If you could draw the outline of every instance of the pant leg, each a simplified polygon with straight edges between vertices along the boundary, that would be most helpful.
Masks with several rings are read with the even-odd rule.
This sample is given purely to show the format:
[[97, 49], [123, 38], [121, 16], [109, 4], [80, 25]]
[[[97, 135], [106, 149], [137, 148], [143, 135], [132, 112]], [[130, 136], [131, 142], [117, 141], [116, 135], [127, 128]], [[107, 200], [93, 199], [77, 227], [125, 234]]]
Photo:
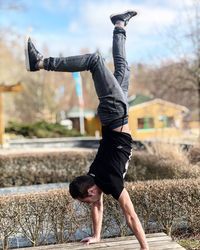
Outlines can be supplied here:
[[128, 66], [128, 64], [126, 60], [125, 41], [126, 41], [126, 32], [123, 28], [117, 27], [115, 27], [113, 34], [113, 50], [112, 48], [114, 63], [115, 68], [114, 75], [122, 89], [127, 99], [128, 94], [128, 90], [130, 74], [130, 70]]
[[108, 126], [112, 128], [115, 128], [124, 124], [127, 123], [127, 119], [123, 118], [127, 116], [127, 110], [126, 99], [122, 90], [118, 82], [114, 76], [111, 72], [106, 66], [103, 59], [99, 53], [95, 53], [93, 54], [89, 54], [77, 56], [68, 57], [52, 58], [52, 57], [44, 59], [44, 69], [53, 71], [68, 72], [75, 72], [89, 70], [91, 71], [97, 95], [99, 99], [98, 114], [100, 118], [102, 125]]

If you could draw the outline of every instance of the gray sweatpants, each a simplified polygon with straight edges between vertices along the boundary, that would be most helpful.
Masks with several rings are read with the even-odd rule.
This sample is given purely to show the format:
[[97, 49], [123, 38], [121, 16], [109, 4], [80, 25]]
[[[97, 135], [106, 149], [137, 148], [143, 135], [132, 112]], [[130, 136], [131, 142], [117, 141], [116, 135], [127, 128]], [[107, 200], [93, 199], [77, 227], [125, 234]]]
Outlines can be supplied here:
[[104, 61], [102, 57], [99, 53], [88, 54], [76, 56], [66, 57], [52, 58], [52, 57], [44, 59], [44, 69], [53, 71], [68, 72], [75, 72], [89, 70], [92, 74], [97, 95], [99, 99], [98, 112], [99, 117], [103, 126], [107, 126], [112, 129], [116, 128], [127, 123], [128, 121], [128, 105], [127, 100], [130, 71], [128, 64], [126, 60], [125, 50], [125, 46], [126, 34], [124, 29], [118, 27], [114, 29], [113, 36], [113, 55], [115, 70], [114, 74], [107, 68]]

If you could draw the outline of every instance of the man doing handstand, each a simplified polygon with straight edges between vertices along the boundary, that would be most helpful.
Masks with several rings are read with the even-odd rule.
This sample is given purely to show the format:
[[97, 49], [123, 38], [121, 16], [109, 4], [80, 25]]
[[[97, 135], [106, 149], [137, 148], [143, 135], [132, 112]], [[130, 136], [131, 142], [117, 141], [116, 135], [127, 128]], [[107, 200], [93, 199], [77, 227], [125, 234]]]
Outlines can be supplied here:
[[81, 241], [88, 244], [100, 241], [100, 237], [102, 225], [103, 209], [103, 193], [112, 195], [119, 203], [125, 216], [128, 225], [134, 233], [140, 244], [142, 250], [149, 250], [148, 246], [142, 226], [135, 211], [129, 195], [127, 191], [124, 187], [124, 179], [132, 153], [132, 140], [128, 125], [128, 105], [127, 100], [130, 71], [126, 60], [125, 49], [126, 32], [125, 28], [131, 18], [137, 14], [135, 11], [127, 11], [123, 13], [111, 15], [111, 20], [115, 27], [113, 34], [113, 56], [115, 69], [114, 76], [106, 66], [104, 61], [99, 53], [88, 54], [76, 56], [53, 58], [51, 57], [43, 59], [43, 56], [37, 51], [30, 38], [28, 39], [25, 51], [27, 71], [36, 71], [42, 69], [50, 71], [71, 72], [90, 70], [94, 83], [97, 95], [99, 100], [98, 113], [102, 126], [102, 139], [96, 156], [90, 167], [89, 172], [85, 175], [77, 177], [69, 184], [69, 192], [73, 198], [83, 202], [91, 204], [92, 219], [93, 225], [93, 236], [85, 238]]

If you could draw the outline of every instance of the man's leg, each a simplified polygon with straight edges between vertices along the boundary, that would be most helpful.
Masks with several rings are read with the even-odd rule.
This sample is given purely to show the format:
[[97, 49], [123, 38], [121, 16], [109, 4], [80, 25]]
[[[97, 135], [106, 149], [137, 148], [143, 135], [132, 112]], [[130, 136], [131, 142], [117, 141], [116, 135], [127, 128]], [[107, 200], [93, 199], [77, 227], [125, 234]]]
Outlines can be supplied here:
[[122, 89], [125, 96], [127, 97], [128, 95], [128, 90], [130, 74], [130, 70], [128, 66], [128, 64], [126, 60], [125, 43], [126, 37], [126, 30], [120, 27], [115, 27], [113, 34], [113, 47], [112, 49], [114, 62], [115, 72], [114, 70], [114, 75]]
[[96, 53], [77, 56], [56, 58], [46, 58], [42, 61], [40, 53], [36, 49], [29, 38], [26, 49], [26, 60], [27, 70], [31, 71], [35, 71], [41, 68], [50, 71], [74, 72], [87, 70], [91, 71], [94, 82], [95, 87], [99, 100], [98, 112], [102, 125], [110, 126], [111, 128], [115, 128], [119, 125], [124, 125], [119, 120], [127, 114], [126, 100], [123, 92], [119, 84], [114, 76], [111, 72], [106, 66], [103, 59], [100, 54]]
[[126, 58], [125, 44], [126, 38], [126, 32], [125, 27], [133, 16], [137, 15], [137, 12], [133, 11], [126, 11], [126, 12], [118, 14], [114, 14], [110, 17], [112, 22], [115, 26], [113, 34], [113, 50], [112, 48], [114, 62], [115, 70], [114, 75], [117, 80], [119, 83], [126, 97], [128, 96], [128, 90], [130, 74], [130, 70], [127, 63]]
[[123, 91], [125, 100], [126, 102], [126, 108], [127, 112], [124, 118], [125, 119], [127, 120], [128, 114], [128, 101], [127, 99], [128, 95], [128, 91], [130, 74], [130, 70], [128, 66], [128, 62], [126, 60], [125, 42], [126, 40], [126, 32], [125, 27], [133, 16], [137, 15], [137, 12], [133, 11], [126, 11], [126, 12], [118, 14], [111, 15], [110, 17], [111, 21], [115, 26], [113, 33], [113, 45], [112, 49], [114, 64], [115, 72], [114, 70], [114, 75]]

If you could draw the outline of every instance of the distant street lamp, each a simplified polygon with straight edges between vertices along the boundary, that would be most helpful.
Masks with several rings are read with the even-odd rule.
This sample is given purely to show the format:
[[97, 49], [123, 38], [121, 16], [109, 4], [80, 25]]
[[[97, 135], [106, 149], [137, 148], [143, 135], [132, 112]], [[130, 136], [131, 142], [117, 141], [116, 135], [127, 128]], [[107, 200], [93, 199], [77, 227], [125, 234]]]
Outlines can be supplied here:
[[80, 129], [80, 133], [83, 135], [85, 132], [84, 115], [84, 101], [83, 96], [82, 81], [81, 76], [79, 72], [76, 72], [72, 73], [72, 74], [75, 81], [76, 93], [78, 97], [79, 107], [79, 117]]

